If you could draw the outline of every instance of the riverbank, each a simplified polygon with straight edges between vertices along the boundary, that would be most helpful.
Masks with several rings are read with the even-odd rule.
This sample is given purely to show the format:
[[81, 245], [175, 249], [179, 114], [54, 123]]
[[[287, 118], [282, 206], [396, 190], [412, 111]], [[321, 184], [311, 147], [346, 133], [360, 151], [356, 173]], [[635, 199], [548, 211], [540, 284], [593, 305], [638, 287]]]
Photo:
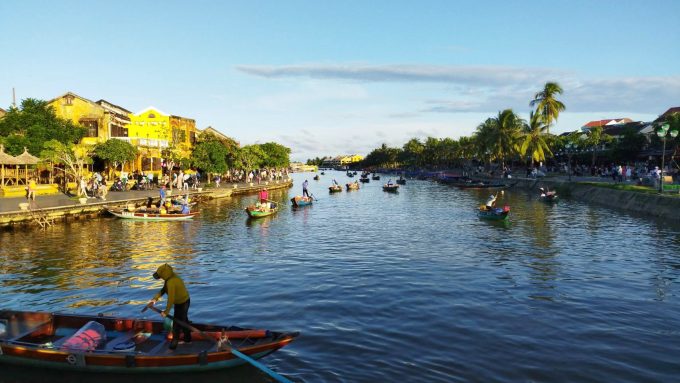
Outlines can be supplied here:
[[588, 181], [571, 181], [560, 178], [542, 178], [538, 179], [528, 178], [514, 178], [510, 180], [516, 187], [536, 189], [540, 187], [547, 187], [558, 191], [561, 196], [574, 198], [580, 201], [595, 204], [606, 207], [664, 219], [677, 219], [680, 211], [680, 199], [677, 195], [652, 193], [629, 190], [620, 190], [610, 187], [608, 183], [599, 183]]
[[[31, 226], [46, 227], [58, 222], [66, 222], [73, 220], [93, 218], [105, 213], [105, 207], [123, 207], [129, 204], [139, 205], [146, 202], [150, 196], [157, 202], [159, 195], [159, 189], [150, 190], [115, 192], [108, 192], [106, 200], [91, 198], [85, 199], [83, 204], [78, 198], [70, 197], [64, 194], [44, 196], [38, 196], [35, 201], [29, 202], [24, 197], [6, 198], [0, 198], [0, 229]], [[211, 188], [199, 190], [180, 191], [173, 189], [172, 195], [184, 195], [189, 194], [192, 199], [210, 199], [227, 198], [238, 195], [256, 194], [265, 187], [269, 190], [286, 189], [292, 187], [293, 182], [290, 178], [286, 180], [257, 183], [234, 183], [224, 184], [219, 188]], [[22, 210], [22, 203], [26, 210]]]

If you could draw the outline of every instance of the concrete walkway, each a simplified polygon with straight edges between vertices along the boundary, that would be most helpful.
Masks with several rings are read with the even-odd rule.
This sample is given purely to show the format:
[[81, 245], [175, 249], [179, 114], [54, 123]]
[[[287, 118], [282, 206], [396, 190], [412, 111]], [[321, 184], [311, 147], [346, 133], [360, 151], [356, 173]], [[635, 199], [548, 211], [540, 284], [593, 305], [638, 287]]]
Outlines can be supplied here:
[[[151, 190], [136, 190], [120, 192], [116, 191], [109, 191], [105, 199], [88, 197], [88, 203], [110, 202], [123, 201], [137, 199], [144, 199], [148, 197], [159, 198], [160, 189], [156, 188]], [[38, 195], [32, 204], [32, 208], [36, 209], [77, 206], [81, 205], [77, 197], [60, 193], [53, 195]], [[19, 203], [29, 202], [25, 197], [13, 197], [11, 198], [0, 198], [0, 214], [19, 211]], [[221, 188], [203, 188], [202, 192], [216, 192], [220, 190], [246, 190], [250, 192], [265, 186], [264, 182], [259, 185], [255, 182], [252, 188], [248, 183], [237, 183], [237, 189], [233, 189], [234, 183], [222, 183]], [[180, 191], [173, 187], [171, 196], [186, 195], [187, 191]], [[197, 190], [189, 189], [187, 193], [192, 194], [197, 193]]]

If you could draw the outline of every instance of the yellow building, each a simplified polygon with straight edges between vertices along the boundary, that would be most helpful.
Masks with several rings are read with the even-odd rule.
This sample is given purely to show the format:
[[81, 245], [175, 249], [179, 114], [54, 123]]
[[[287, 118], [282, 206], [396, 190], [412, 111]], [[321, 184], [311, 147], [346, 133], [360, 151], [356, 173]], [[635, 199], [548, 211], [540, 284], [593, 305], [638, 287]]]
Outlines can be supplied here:
[[347, 165], [353, 163], [362, 161], [365, 157], [355, 154], [352, 155], [344, 156], [340, 159], [340, 164], [343, 165]]
[[196, 141], [197, 131], [195, 123], [195, 120], [183, 117], [172, 115], [170, 118], [170, 124], [172, 139], [172, 146], [180, 153], [181, 157], [189, 157], [192, 149]]
[[163, 151], [169, 148], [172, 139], [170, 125], [170, 115], [163, 112], [156, 108], [151, 106], [135, 114], [130, 114], [130, 123], [127, 127], [128, 133], [131, 143], [137, 147], [139, 152], [136, 162], [135, 170], [159, 172], [162, 168]]
[[87, 145], [94, 145], [100, 142], [104, 142], [110, 137], [109, 132], [109, 127], [111, 123], [111, 115], [104, 107], [92, 101], [70, 92], [49, 101], [47, 104], [53, 107], [57, 116], [87, 128], [86, 134], [81, 143]]

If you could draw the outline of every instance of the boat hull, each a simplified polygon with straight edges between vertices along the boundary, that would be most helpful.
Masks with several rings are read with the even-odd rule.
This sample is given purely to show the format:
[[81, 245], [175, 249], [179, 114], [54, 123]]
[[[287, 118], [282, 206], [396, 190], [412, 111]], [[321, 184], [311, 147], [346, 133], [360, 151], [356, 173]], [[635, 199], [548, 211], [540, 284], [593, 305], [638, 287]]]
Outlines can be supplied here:
[[509, 210], [495, 208], [490, 210], [480, 209], [478, 210], [478, 214], [479, 218], [487, 220], [499, 220], [497, 221], [507, 220], [509, 217]]
[[196, 212], [186, 214], [174, 213], [168, 214], [164, 214], [148, 212], [132, 212], [128, 211], [111, 209], [106, 209], [109, 213], [119, 218], [125, 219], [145, 221], [181, 221], [190, 220], [200, 213]]
[[[0, 339], [0, 363], [29, 367], [80, 372], [99, 372], [128, 374], [191, 373], [229, 368], [244, 364], [243, 360], [229, 350], [235, 344], [239, 344], [238, 350], [255, 359], [261, 358], [285, 346], [300, 334], [293, 332], [287, 333], [247, 329], [229, 326], [194, 324], [203, 333], [193, 332], [194, 343], [181, 345], [174, 351], [168, 348], [170, 341], [169, 336], [163, 327], [163, 322], [139, 319], [0, 310], [0, 320], [7, 324], [8, 331]], [[92, 322], [105, 329], [106, 336], [98, 348], [88, 351], [63, 348], [66, 340], [78, 329]], [[124, 351], [115, 351], [114, 346], [123, 342], [131, 343], [131, 348]], [[223, 334], [237, 340], [232, 343], [221, 343]]]
[[267, 211], [263, 211], [255, 209], [252, 209], [249, 207], [245, 209], [245, 210], [249, 218], [253, 218], [254, 219], [267, 217], [272, 215], [278, 212], [278, 207], [276, 208], [272, 208]]
[[312, 198], [305, 199], [299, 198], [293, 197], [295, 198], [291, 198], [291, 201], [294, 207], [300, 207], [312, 205], [312, 201], [313, 202]]
[[338, 185], [337, 187], [332, 187], [334, 186], [329, 187], [329, 193], [333, 193], [342, 192], [342, 187]]
[[383, 191], [388, 192], [398, 192], [399, 186], [399, 185], [394, 184], [396, 185], [384, 185], [383, 187]]

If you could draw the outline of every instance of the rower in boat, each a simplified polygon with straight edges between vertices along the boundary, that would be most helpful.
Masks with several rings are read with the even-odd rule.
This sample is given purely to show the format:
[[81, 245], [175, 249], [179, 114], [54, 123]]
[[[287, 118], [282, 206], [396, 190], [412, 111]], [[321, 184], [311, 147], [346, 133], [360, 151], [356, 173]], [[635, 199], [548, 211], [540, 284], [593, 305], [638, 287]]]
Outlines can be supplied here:
[[485, 205], [486, 206], [486, 210], [491, 210], [495, 208], [497, 196], [495, 195], [490, 195]]
[[[159, 267], [153, 275], [154, 279], [163, 279], [164, 283], [163, 287], [152, 299], [148, 305], [153, 305], [165, 294], [167, 294], [167, 301], [166, 308], [160, 314], [165, 318], [169, 313], [174, 304], [174, 318], [189, 324], [188, 312], [190, 304], [190, 298], [189, 293], [182, 279], [175, 273], [170, 265], [164, 264]], [[179, 342], [181, 328], [184, 335], [184, 343], [191, 343], [191, 330], [185, 327], [183, 328], [175, 321], [173, 321], [173, 338], [169, 348], [172, 350], [176, 349]]]

